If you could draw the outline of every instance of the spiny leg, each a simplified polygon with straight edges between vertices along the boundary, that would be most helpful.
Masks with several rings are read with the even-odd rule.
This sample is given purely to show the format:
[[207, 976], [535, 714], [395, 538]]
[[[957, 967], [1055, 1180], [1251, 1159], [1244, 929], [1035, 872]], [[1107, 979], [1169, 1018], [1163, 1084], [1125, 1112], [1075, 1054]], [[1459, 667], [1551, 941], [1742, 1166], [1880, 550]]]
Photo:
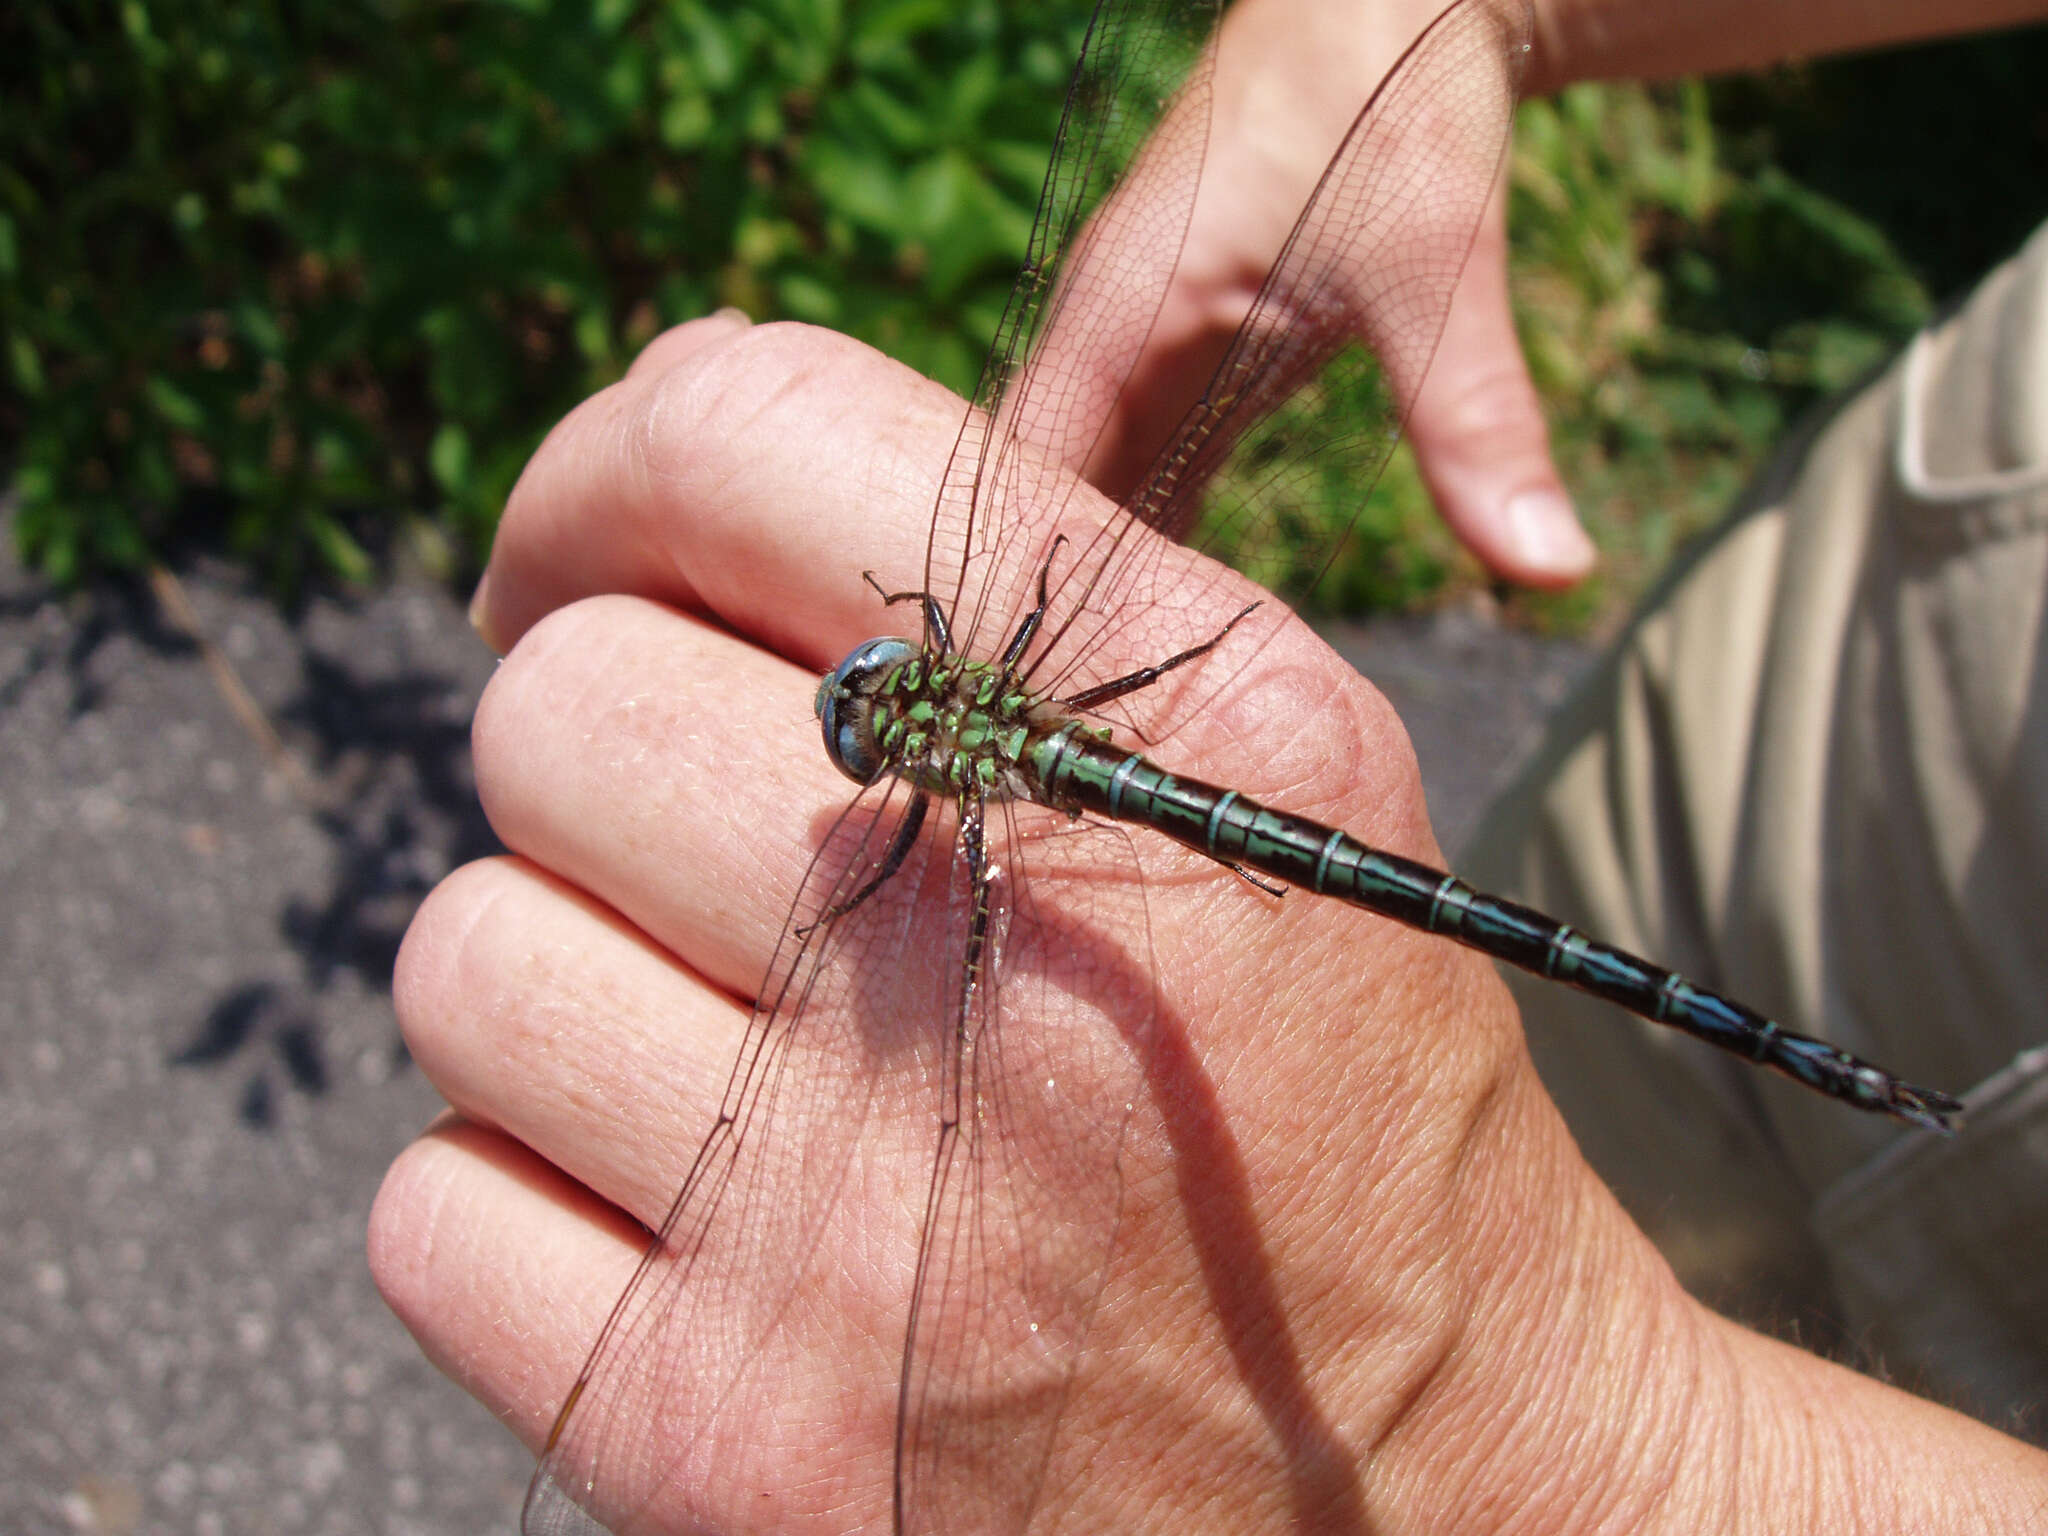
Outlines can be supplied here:
[[830, 905], [812, 922], [795, 929], [798, 939], [806, 939], [820, 926], [843, 916], [860, 906], [900, 869], [921, 829], [931, 798], [925, 791], [917, 790], [913, 795], [885, 850], [878, 871], [847, 899]]
[[[1149, 686], [1167, 673], [1207, 654], [1219, 645], [1236, 625], [1262, 604], [1256, 601], [1241, 610], [1207, 641], [1178, 653], [1162, 662], [1145, 667], [1057, 702], [1063, 708], [1086, 710]], [[1225, 859], [1219, 861], [1261, 892], [1276, 898], [1284, 898], [1287, 890], [1282, 884], [1265, 880], [1241, 863]]]
[[1067, 538], [1063, 533], [1055, 536], [1038, 573], [1036, 604], [1025, 616], [999, 657], [998, 664], [1005, 679], [1015, 675], [1017, 665], [1041, 626], [1049, 604], [1049, 575], [1052, 562]]
[[972, 1018], [982, 984], [993, 899], [993, 879], [985, 849], [985, 799], [971, 790], [960, 798], [959, 850], [969, 872], [970, 908], [951, 1021], [943, 1044], [940, 1077], [939, 1137], [928, 1187], [899, 1376], [892, 1499], [895, 1531], [907, 1529], [905, 1461], [917, 1408], [918, 1352], [933, 1275], [935, 1233], [954, 1160], [959, 1154], [967, 1100], [967, 1056]]
[[882, 599], [887, 607], [903, 602], [916, 601], [923, 605], [925, 622], [931, 639], [938, 653], [942, 655], [952, 655], [953, 649], [949, 623], [937, 599], [929, 593], [922, 591], [886, 592], [881, 586], [872, 571], [865, 571], [863, 577]]
[[1162, 662], [1147, 666], [1064, 699], [1055, 701], [1061, 708], [1079, 711], [1089, 710], [1149, 686], [1167, 673], [1207, 654], [1218, 646], [1239, 622], [1262, 605], [1254, 601], [1240, 611], [1207, 641], [1178, 653]]
[[1248, 883], [1263, 893], [1276, 898], [1285, 898], [1288, 888], [1280, 882], [1263, 879], [1243, 865], [1233, 861], [1219, 860]]

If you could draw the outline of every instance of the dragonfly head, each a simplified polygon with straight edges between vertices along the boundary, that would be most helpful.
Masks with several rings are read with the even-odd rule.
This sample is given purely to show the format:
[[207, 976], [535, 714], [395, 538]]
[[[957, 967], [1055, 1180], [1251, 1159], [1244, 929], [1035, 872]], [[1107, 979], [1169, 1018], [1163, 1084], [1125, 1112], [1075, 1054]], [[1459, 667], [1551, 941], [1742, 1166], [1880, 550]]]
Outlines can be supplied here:
[[917, 646], [899, 636], [883, 636], [863, 642], [820, 682], [813, 707], [820, 721], [827, 755], [838, 769], [859, 784], [871, 783], [887, 766], [873, 730], [874, 697], [893, 671], [918, 656]]

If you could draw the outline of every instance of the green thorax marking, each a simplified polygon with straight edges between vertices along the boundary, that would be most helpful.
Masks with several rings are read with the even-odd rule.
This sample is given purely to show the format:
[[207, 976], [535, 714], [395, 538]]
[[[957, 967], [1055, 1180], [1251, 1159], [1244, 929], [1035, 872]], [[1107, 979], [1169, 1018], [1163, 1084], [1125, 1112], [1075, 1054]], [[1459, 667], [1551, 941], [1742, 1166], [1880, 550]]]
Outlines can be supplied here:
[[1026, 794], [1018, 767], [1033, 729], [1044, 730], [1050, 717], [1030, 692], [1014, 685], [1004, 690], [1001, 669], [992, 664], [924, 652], [889, 672], [870, 699], [872, 735], [891, 769], [920, 788], [935, 794], [957, 795], [972, 783], [993, 794]]

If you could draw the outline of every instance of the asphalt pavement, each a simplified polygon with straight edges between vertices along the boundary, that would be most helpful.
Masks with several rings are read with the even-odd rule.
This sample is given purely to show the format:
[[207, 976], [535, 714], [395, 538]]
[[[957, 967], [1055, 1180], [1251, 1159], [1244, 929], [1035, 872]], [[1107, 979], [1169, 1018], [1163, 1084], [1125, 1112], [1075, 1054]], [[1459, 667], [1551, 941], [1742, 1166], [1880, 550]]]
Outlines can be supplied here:
[[[413, 907], [441, 874], [495, 846], [473, 799], [467, 722], [493, 664], [448, 591], [417, 578], [354, 601], [320, 598], [285, 616], [225, 567], [185, 567], [173, 582], [52, 595], [14, 563], [12, 529], [0, 520], [0, 1234], [0, 1536], [72, 1532], [510, 1534], [530, 1463], [508, 1433], [421, 1359], [371, 1286], [362, 1251], [366, 1214], [386, 1163], [439, 1107], [402, 1045], [388, 996], [392, 958]], [[1480, 609], [1342, 630], [1332, 640], [1393, 697], [1415, 737], [1442, 842], [1456, 848], [1585, 655], [1582, 647], [1504, 632]]]

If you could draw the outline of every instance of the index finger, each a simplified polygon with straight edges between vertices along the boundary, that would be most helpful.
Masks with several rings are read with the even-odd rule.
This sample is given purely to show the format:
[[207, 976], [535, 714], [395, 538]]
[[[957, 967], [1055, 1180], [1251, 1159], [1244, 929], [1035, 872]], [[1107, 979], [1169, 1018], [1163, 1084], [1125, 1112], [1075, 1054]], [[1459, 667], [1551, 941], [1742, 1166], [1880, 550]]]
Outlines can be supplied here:
[[752, 326], [726, 312], [682, 325], [654, 340], [627, 377], [579, 406], [554, 429], [523, 473], [506, 508], [471, 615], [481, 634], [501, 655], [546, 614], [585, 597], [607, 593], [642, 596], [710, 617], [816, 671], [874, 630], [875, 603], [853, 573], [875, 565], [895, 578], [920, 570], [938, 478], [964, 409], [957, 395], [866, 347], [829, 332], [793, 325]]

